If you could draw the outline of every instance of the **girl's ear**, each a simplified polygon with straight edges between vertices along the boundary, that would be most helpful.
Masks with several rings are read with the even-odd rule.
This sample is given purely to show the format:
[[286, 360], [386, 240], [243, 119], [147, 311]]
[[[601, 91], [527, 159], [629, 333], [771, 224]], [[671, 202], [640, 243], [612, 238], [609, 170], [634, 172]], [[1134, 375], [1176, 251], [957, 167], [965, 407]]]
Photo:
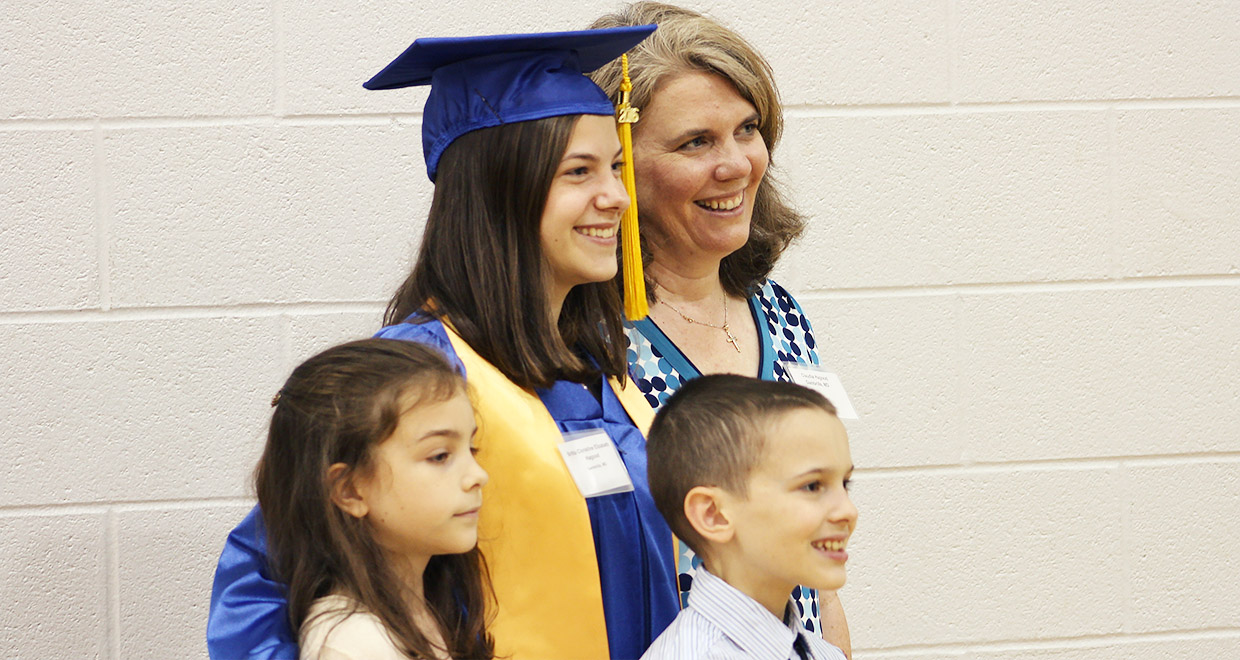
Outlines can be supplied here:
[[689, 523], [700, 536], [713, 543], [727, 543], [734, 535], [734, 528], [727, 514], [725, 493], [717, 487], [698, 486], [691, 489], [686, 495], [684, 503], [684, 511]]
[[354, 482], [353, 475], [349, 473], [349, 466], [343, 463], [335, 463], [330, 466], [327, 475], [331, 500], [339, 508], [346, 513], [360, 519], [365, 517], [368, 512], [368, 506], [364, 498]]

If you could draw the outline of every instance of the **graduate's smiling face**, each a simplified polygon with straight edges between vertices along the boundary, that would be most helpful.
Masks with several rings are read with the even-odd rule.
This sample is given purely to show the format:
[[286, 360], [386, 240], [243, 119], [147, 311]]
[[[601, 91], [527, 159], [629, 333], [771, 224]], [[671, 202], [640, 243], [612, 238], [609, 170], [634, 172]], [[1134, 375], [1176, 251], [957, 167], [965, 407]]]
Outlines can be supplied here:
[[540, 223], [540, 243], [546, 267], [549, 297], [554, 301], [563, 299], [571, 288], [579, 284], [608, 281], [617, 274], [617, 248], [620, 219], [630, 202], [620, 178], [621, 150], [614, 117], [583, 114], [576, 123], [564, 154], [555, 171]]

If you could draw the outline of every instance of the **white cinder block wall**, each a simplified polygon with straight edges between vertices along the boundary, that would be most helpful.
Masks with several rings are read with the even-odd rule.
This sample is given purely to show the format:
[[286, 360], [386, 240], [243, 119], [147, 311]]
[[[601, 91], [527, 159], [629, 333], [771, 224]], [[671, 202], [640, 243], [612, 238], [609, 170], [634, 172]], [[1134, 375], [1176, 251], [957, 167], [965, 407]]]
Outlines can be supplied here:
[[[693, 3], [750, 37], [773, 62], [787, 106], [788, 129], [774, 161], [812, 224], [778, 269], [816, 324], [823, 361], [840, 372], [863, 419], [850, 424], [861, 518], [845, 600], [857, 658], [1025, 660], [1240, 657], [1240, 2], [1139, 0], [740, 2]], [[424, 91], [366, 93], [359, 85], [416, 37], [582, 27], [614, 3], [553, 0], [531, 7], [497, 2], [325, 2], [208, 0], [183, 6], [97, 0], [66, 3], [9, 0], [0, 14], [0, 600], [0, 658], [204, 658], [204, 623], [214, 562], [226, 533], [252, 503], [248, 476], [261, 446], [269, 399], [293, 365], [317, 349], [376, 330], [384, 301], [408, 268], [429, 199], [417, 125]]]

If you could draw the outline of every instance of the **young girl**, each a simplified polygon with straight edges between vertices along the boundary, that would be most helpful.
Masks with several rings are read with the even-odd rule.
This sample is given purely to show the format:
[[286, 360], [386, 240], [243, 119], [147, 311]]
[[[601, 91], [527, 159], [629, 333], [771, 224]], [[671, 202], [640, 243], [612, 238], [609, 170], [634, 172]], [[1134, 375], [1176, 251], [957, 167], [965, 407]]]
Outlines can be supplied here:
[[486, 569], [477, 547], [477, 523], [487, 474], [474, 459], [476, 423], [463, 379], [438, 351], [418, 343], [372, 339], [343, 344], [314, 356], [295, 369], [273, 401], [274, 410], [266, 447], [256, 471], [256, 486], [267, 529], [269, 563], [274, 575], [287, 585], [288, 621], [300, 634], [302, 659], [492, 658], [492, 642], [485, 630]]
[[[390, 303], [380, 336], [432, 345], [460, 366], [473, 391], [479, 425], [479, 461], [491, 475], [479, 524], [480, 548], [490, 568], [496, 603], [494, 620], [488, 622], [496, 657], [599, 660], [637, 657], [677, 614], [672, 536], [652, 500], [646, 478], [644, 429], [654, 414], [634, 386], [624, 387], [626, 366], [620, 297], [611, 282], [617, 271], [618, 227], [630, 201], [620, 171], [625, 162], [610, 98], [583, 74], [618, 56], [653, 32], [654, 25], [590, 31], [452, 39], [419, 39], [366, 85], [374, 90], [431, 84], [422, 120], [424, 156], [435, 190], [416, 266]], [[295, 655], [291, 634], [280, 626], [281, 585], [263, 573], [262, 515], [255, 512], [232, 533], [218, 566], [208, 628], [208, 646], [214, 658], [282, 658]], [[562, 454], [583, 448], [611, 460], [573, 473]], [[609, 479], [627, 480], [632, 488], [588, 488], [595, 466]]]

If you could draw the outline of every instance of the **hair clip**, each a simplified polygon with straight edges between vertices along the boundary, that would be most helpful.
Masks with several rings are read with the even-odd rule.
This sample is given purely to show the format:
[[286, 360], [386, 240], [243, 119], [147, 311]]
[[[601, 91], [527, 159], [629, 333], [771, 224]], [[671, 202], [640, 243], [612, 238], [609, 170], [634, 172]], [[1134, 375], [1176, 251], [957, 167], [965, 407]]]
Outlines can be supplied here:
[[273, 407], [277, 406], [280, 401], [282, 396], [283, 390], [281, 389], [275, 394], [271, 400], [271, 406]]

